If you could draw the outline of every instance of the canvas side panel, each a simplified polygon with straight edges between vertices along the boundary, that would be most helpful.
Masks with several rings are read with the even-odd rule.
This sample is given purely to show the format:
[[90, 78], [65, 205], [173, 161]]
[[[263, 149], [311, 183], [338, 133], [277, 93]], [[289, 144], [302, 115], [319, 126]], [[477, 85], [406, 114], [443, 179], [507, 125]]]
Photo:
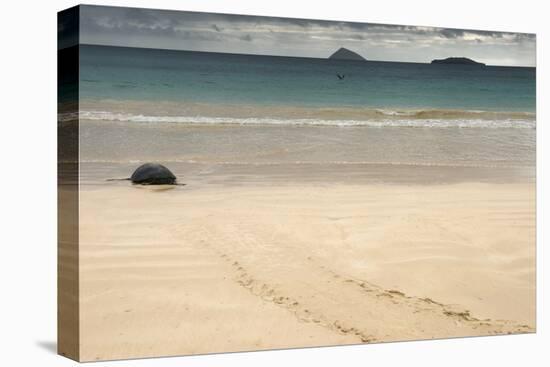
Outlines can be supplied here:
[[79, 7], [74, 7], [58, 13], [58, 167], [58, 271], [57, 346], [59, 354], [79, 361], [79, 209], [79, 187], [78, 183], [79, 161], [79, 123], [78, 119], [79, 93]]

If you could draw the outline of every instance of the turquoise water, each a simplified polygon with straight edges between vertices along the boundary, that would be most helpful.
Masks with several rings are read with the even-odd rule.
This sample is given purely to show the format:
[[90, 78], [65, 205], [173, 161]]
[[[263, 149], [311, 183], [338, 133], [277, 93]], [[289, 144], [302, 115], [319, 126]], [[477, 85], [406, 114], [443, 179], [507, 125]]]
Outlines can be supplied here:
[[[81, 45], [80, 50], [80, 95], [83, 100], [113, 99], [117, 100], [161, 101], [214, 104], [220, 103], [260, 106], [343, 107], [398, 109], [436, 109], [535, 112], [535, 68], [495, 67], [482, 67], [462, 65], [436, 65], [413, 63], [369, 62], [209, 53]], [[337, 78], [337, 74], [346, 74], [342, 81]]]
[[[459, 180], [534, 180], [536, 127], [535, 102], [535, 68], [486, 67], [377, 62], [362, 62], [173, 51], [95, 46], [80, 46], [80, 161], [86, 165], [80, 173], [100, 183], [109, 177], [126, 177], [138, 163], [153, 161], [160, 162], [176, 170], [178, 175], [199, 182], [203, 176], [212, 182], [226, 182], [229, 174], [235, 181], [270, 182], [277, 176], [284, 181], [312, 179], [347, 182], [356, 178], [365, 182], [447, 182]], [[342, 81], [335, 74], [346, 74]]]

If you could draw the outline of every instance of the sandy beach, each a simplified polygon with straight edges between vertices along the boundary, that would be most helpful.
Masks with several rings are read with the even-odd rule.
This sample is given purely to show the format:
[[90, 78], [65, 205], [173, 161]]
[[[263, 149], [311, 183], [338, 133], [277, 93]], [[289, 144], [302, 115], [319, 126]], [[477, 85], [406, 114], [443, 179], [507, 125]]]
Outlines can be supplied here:
[[463, 183], [439, 185], [313, 185], [201, 187], [181, 186], [166, 190], [122, 184], [80, 187], [80, 274], [81, 360], [89, 360], [348, 344], [531, 332], [535, 332], [535, 185], [531, 183]]
[[67, 10], [59, 26], [58, 76], [58, 353], [77, 361], [88, 361], [359, 344], [536, 332], [536, 178], [537, 102], [534, 34], [278, 18], [84, 6]]

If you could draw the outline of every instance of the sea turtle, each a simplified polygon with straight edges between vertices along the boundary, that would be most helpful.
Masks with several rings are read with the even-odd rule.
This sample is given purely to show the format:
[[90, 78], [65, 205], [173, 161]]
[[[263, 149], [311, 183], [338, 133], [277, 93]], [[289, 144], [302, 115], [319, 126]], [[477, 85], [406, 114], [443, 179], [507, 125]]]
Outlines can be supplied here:
[[142, 185], [173, 185], [184, 186], [186, 184], [178, 183], [176, 177], [169, 169], [162, 165], [157, 163], [147, 163], [138, 167], [134, 172], [131, 177], [125, 178], [111, 178], [106, 181], [132, 181], [133, 184]]
[[154, 163], [145, 163], [137, 168], [129, 179], [131, 180], [133, 184], [150, 185], [172, 185], [176, 184], [176, 177], [169, 169], [164, 166], [160, 164]]

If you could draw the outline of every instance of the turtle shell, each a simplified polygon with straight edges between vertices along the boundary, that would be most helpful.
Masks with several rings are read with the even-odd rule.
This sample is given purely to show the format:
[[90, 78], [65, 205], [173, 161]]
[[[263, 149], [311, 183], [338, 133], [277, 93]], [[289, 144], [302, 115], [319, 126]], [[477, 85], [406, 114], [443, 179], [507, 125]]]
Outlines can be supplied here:
[[176, 177], [169, 169], [164, 166], [160, 164], [154, 163], [147, 163], [140, 166], [135, 170], [130, 179], [134, 184], [151, 185], [171, 185], [176, 183]]

